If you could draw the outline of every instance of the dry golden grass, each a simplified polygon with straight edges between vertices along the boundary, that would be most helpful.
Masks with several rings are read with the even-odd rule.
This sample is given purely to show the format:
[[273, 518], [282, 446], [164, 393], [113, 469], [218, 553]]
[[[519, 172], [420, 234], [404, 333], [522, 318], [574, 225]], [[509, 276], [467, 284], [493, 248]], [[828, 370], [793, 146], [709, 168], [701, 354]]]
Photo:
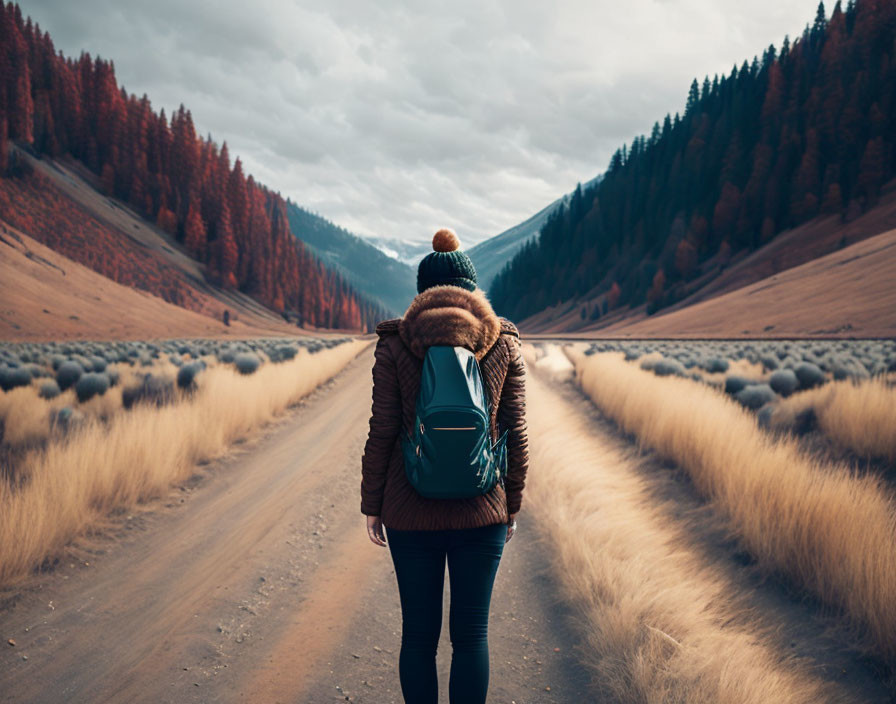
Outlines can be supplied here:
[[[52, 399], [44, 399], [39, 396], [40, 385], [48, 378], [41, 377], [33, 380], [31, 384], [0, 395], [0, 421], [5, 426], [1, 442], [13, 449], [20, 450], [45, 444], [52, 436], [50, 420], [51, 413], [67, 406], [88, 418], [107, 421], [116, 413], [122, 410], [122, 390], [138, 382], [145, 372], [172, 379], [176, 378], [178, 368], [166, 359], [148, 367], [135, 367], [125, 364], [110, 364], [107, 369], [119, 372], [119, 382], [103, 394], [83, 403], [78, 402], [74, 388], [69, 388]], [[207, 358], [210, 364], [215, 362], [214, 358]]]
[[231, 443], [272, 420], [350, 362], [369, 341], [356, 340], [311, 355], [303, 348], [291, 362], [263, 365], [253, 376], [242, 376], [229, 366], [212, 367], [201, 374], [196, 395], [166, 407], [136, 406], [128, 412], [114, 415], [107, 424], [90, 417], [81, 430], [24, 457], [27, 482], [15, 490], [0, 481], [0, 585], [21, 577], [111, 511], [162, 495], [171, 485], [192, 475], [196, 463], [221, 455]]
[[636, 467], [637, 457], [596, 433], [587, 419], [571, 405], [558, 403], [537, 374], [527, 381], [527, 408], [531, 456], [526, 498], [546, 536], [565, 599], [577, 607], [585, 624], [583, 658], [594, 674], [601, 701], [682, 704], [767, 704], [774, 701], [792, 704], [858, 701], [838, 686], [824, 681], [810, 663], [777, 651], [756, 627], [748, 609], [737, 602], [741, 587], [689, 546], [689, 539], [652, 495]]
[[821, 462], [806, 455], [792, 437], [774, 438], [760, 430], [754, 416], [717, 391], [681, 378], [658, 378], [629, 364], [616, 354], [583, 355], [572, 349], [570, 353], [580, 385], [600, 409], [645, 445], [687, 470], [697, 490], [710, 501], [762, 567], [784, 575], [842, 613], [867, 636], [872, 648], [890, 663], [896, 661], [896, 508], [889, 488], [876, 476], [858, 476], [850, 467]]
[[[18, 447], [38, 443], [46, 439], [49, 433], [48, 416], [50, 405], [38, 396], [38, 388], [33, 385], [16, 388], [0, 395], [0, 421], [4, 423], [3, 442], [8, 445]], [[73, 399], [75, 392], [67, 392]]]
[[896, 463], [896, 386], [889, 385], [884, 378], [876, 378], [855, 383], [848, 381], [833, 382], [821, 387], [796, 394], [778, 404], [772, 419], [773, 424], [790, 428], [799, 415], [811, 409], [814, 413], [820, 430], [836, 444], [861, 456], [879, 458]]

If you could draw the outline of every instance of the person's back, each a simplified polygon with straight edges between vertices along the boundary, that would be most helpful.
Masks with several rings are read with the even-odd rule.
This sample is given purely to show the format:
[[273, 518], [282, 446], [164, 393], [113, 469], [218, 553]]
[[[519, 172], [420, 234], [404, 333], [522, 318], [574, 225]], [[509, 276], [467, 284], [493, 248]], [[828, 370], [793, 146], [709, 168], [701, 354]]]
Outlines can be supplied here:
[[[434, 251], [421, 261], [417, 281], [418, 293], [402, 317], [383, 321], [377, 327], [370, 429], [362, 458], [361, 513], [368, 515], [368, 531], [374, 544], [389, 546], [397, 576], [403, 616], [402, 643], [399, 665], [402, 688], [406, 702], [427, 703], [437, 701], [435, 655], [441, 624], [444, 571], [447, 560], [451, 590], [450, 632], [453, 652], [449, 690], [451, 703], [473, 704], [485, 701], [488, 682], [487, 625], [491, 591], [504, 543], [510, 538], [521, 503], [528, 463], [525, 411], [525, 370], [518, 330], [510, 321], [496, 315], [483, 291], [476, 286], [475, 270], [450, 230], [439, 230], [433, 240]], [[479, 365], [489, 402], [490, 435], [493, 442], [507, 429], [507, 476], [485, 494], [465, 499], [431, 499], [418, 494], [405, 474], [400, 433], [411, 434], [424, 357], [429, 345], [462, 346], [472, 351]]]

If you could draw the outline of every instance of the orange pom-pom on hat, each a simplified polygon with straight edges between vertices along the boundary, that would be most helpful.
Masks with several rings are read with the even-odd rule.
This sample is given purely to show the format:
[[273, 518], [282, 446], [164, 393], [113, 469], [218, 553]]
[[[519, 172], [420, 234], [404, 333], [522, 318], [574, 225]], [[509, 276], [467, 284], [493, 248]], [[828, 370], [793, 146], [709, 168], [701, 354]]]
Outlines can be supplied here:
[[442, 228], [435, 233], [432, 245], [434, 251], [443, 252], [450, 252], [460, 249], [460, 242], [455, 232], [448, 228]]

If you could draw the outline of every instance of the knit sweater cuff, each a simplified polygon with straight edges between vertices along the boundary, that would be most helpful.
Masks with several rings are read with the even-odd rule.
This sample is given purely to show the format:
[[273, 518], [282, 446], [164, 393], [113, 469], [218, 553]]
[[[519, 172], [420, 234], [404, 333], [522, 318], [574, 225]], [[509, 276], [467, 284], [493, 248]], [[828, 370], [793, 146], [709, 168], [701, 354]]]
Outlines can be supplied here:
[[362, 499], [360, 509], [361, 507], [361, 513], [368, 516], [377, 516], [381, 515], [381, 501], [377, 502]]

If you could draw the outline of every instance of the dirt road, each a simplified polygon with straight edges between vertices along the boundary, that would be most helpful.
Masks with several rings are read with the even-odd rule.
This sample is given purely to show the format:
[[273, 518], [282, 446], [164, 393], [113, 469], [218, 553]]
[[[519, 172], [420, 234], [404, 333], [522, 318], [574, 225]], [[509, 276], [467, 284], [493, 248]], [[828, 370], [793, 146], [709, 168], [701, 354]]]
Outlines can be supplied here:
[[[103, 535], [80, 543], [52, 571], [0, 596], [0, 702], [310, 702], [350, 701], [383, 704], [402, 701], [396, 672], [400, 635], [400, 611], [389, 552], [368, 542], [359, 510], [359, 468], [370, 409], [372, 345], [274, 427], [207, 468], [188, 485], [174, 491], [167, 501], [115, 519]], [[490, 635], [492, 654], [490, 701], [510, 704], [583, 702], [588, 677], [575, 662], [569, 617], [553, 599], [555, 588], [535, 526], [523, 511], [518, 535], [508, 544], [495, 586]], [[438, 657], [444, 701], [450, 652], [446, 625]]]

